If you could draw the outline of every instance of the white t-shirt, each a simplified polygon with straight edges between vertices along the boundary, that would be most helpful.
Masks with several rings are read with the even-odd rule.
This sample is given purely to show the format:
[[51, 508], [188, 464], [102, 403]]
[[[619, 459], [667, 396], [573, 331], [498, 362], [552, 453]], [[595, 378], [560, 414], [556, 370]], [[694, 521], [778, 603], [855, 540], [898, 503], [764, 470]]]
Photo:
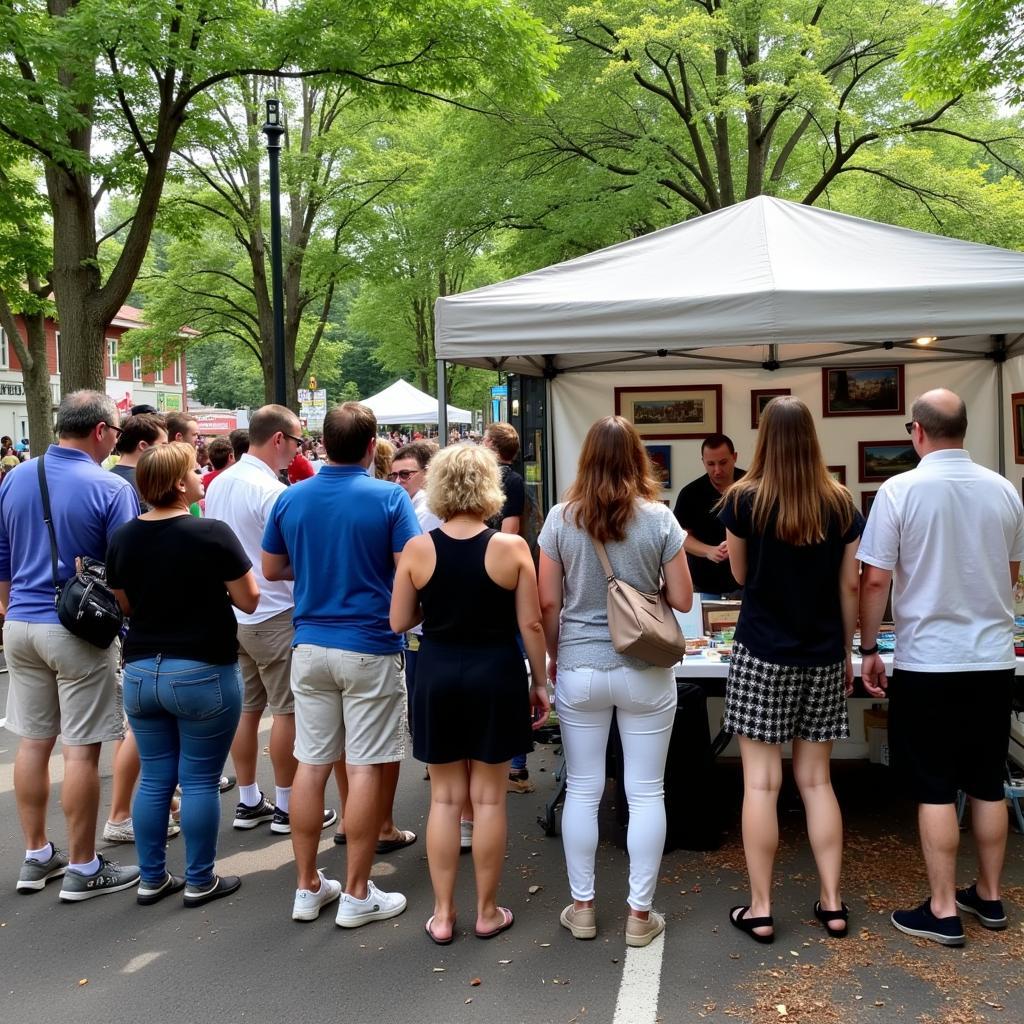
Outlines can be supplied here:
[[223, 520], [233, 529], [251, 563], [261, 592], [256, 612], [248, 614], [234, 608], [237, 621], [244, 625], [255, 625], [294, 607], [293, 584], [289, 581], [270, 582], [262, 575], [262, 540], [265, 526], [277, 498], [286, 488], [267, 463], [246, 452], [239, 460], [217, 478], [206, 498], [206, 517]]
[[893, 610], [896, 634], [895, 667], [918, 672], [945, 672], [1007, 669], [1016, 665], [1013, 641], [1013, 601], [1009, 562], [1024, 560], [1024, 507], [1014, 487], [1004, 477], [974, 463], [964, 449], [950, 449], [927, 454], [916, 469], [895, 476], [882, 485], [874, 500], [857, 556], [864, 563], [893, 572]]

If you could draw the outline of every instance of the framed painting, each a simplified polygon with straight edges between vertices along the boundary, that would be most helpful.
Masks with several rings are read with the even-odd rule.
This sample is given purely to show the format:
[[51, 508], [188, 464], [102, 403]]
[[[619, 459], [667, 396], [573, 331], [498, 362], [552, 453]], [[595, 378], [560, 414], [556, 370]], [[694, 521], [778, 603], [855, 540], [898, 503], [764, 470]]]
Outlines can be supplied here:
[[829, 473], [836, 481], [845, 486], [846, 484], [846, 467], [841, 465], [830, 465], [826, 467]]
[[872, 506], [878, 491], [866, 491], [861, 493], [861, 510], [866, 520], [869, 515]]
[[905, 403], [904, 368], [902, 364], [870, 366], [828, 367], [822, 369], [823, 413], [824, 417], [887, 415], [903, 415]]
[[662, 488], [668, 490], [672, 489], [671, 462], [672, 451], [670, 445], [649, 444], [645, 445], [655, 478], [660, 482]]
[[751, 391], [751, 429], [758, 429], [760, 417], [766, 405], [776, 396], [787, 396], [791, 394], [791, 389], [756, 389]]
[[882, 482], [894, 476], [916, 467], [920, 460], [911, 443], [907, 440], [901, 441], [866, 441], [858, 442], [858, 466], [860, 482]]
[[1014, 459], [1016, 464], [1024, 464], [1024, 392], [1011, 394], [1011, 404], [1013, 429]]
[[614, 389], [615, 412], [632, 422], [644, 440], [701, 439], [722, 431], [722, 385], [674, 385], [643, 387], [618, 387]]

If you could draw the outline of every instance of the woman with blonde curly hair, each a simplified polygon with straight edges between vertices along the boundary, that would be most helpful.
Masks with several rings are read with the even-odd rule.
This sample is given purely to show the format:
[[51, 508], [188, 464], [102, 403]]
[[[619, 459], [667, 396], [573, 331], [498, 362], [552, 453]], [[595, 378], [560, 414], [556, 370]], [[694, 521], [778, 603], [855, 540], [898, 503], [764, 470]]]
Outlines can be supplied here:
[[378, 437], [374, 455], [373, 476], [377, 479], [387, 479], [396, 450], [393, 444], [386, 438]]
[[[469, 445], [444, 448], [429, 463], [426, 486], [428, 507], [443, 521], [440, 527], [407, 542], [396, 571], [390, 618], [393, 631], [404, 632], [423, 619], [423, 630], [412, 709], [414, 756], [430, 765], [431, 803], [427, 827], [427, 856], [435, 897], [434, 912], [425, 925], [430, 940], [445, 946], [453, 940], [456, 917], [454, 892], [460, 849], [460, 812], [468, 798], [475, 816], [472, 850], [477, 887], [476, 937], [491, 938], [510, 928], [514, 914], [495, 902], [507, 844], [506, 788], [511, 758], [532, 746], [529, 708], [534, 707], [533, 729], [545, 723], [549, 708], [544, 675], [544, 644], [535, 572], [530, 549], [522, 538], [486, 527], [485, 520], [501, 509], [504, 500], [497, 461], [490, 449]], [[533, 682], [530, 686], [516, 640], [517, 625], [527, 651]], [[473, 608], [474, 624], [468, 630], [462, 608]]]

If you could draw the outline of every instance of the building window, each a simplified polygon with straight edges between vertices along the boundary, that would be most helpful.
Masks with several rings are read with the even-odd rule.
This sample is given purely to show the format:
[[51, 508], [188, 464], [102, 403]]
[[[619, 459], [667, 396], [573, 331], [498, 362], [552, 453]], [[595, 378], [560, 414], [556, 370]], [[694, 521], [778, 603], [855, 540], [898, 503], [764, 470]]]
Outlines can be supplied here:
[[107, 338], [107, 345], [108, 377], [116, 379], [118, 375], [118, 367], [117, 356], [118, 344], [116, 339]]
[[173, 365], [174, 371], [173, 381], [175, 385], [181, 385], [181, 356], [175, 358], [175, 360]]
[[61, 335], [61, 331], [55, 331], [55, 345], [56, 367], [56, 372], [59, 376], [62, 371]]
[[8, 369], [10, 364], [9, 361], [9, 353], [8, 338], [4, 330], [0, 327], [0, 369]]
[[132, 361], [132, 373], [134, 381], [142, 381], [142, 361], [141, 356], [135, 356]]

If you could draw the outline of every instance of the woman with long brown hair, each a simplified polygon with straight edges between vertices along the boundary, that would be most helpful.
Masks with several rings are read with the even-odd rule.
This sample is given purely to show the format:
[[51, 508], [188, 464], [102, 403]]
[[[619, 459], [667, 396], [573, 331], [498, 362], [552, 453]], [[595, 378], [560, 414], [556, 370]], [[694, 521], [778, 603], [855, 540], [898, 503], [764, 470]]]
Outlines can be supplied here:
[[614, 709], [623, 746], [624, 782], [629, 808], [628, 845], [630, 864], [626, 943], [631, 946], [645, 946], [664, 930], [664, 918], [651, 908], [665, 840], [664, 771], [677, 702], [673, 672], [615, 652], [607, 619], [607, 581], [594, 542], [603, 543], [613, 570], [623, 581], [648, 594], [661, 588], [661, 577], [671, 606], [685, 612], [692, 604], [692, 586], [683, 548], [685, 535], [668, 508], [657, 500], [660, 490], [637, 430], [624, 418], [610, 415], [594, 424], [585, 438], [575, 479], [563, 503], [552, 507], [540, 536], [540, 594], [549, 663], [566, 759], [567, 792], [561, 828], [573, 903], [564, 909], [559, 920], [578, 939], [596, 938], [594, 861], [598, 840], [597, 811], [605, 785], [605, 750]]
[[864, 521], [845, 489], [827, 471], [809, 408], [796, 397], [777, 397], [762, 412], [754, 457], [746, 475], [724, 494], [721, 511], [733, 575], [745, 587], [727, 684], [725, 727], [739, 737], [744, 779], [742, 831], [751, 892], [751, 904], [731, 908], [730, 922], [762, 944], [774, 941], [770, 888], [778, 841], [777, 800], [782, 778], [782, 743], [793, 741], [793, 771], [805, 808], [809, 838], [819, 873], [820, 895], [813, 912], [832, 937], [847, 934], [848, 910], [841, 900], [842, 820], [828, 771], [833, 740], [849, 736], [846, 696], [852, 689], [852, 637], [856, 627], [859, 580], [856, 552]]

